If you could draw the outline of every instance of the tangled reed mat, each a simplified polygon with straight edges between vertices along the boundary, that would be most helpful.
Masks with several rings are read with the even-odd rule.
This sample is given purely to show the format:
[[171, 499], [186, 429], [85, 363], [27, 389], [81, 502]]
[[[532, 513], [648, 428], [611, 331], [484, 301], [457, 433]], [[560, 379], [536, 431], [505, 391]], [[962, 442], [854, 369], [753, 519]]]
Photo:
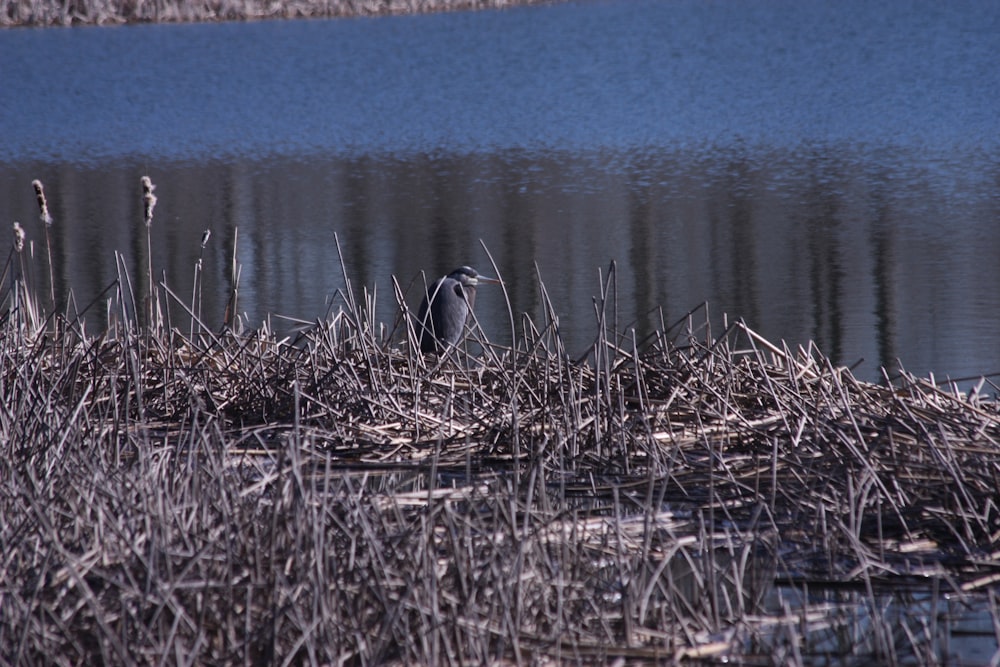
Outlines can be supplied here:
[[[395, 286], [401, 317], [391, 331], [374, 322], [371, 297], [356, 300], [349, 285], [335, 314], [288, 340], [265, 329], [238, 334], [238, 321], [214, 334], [162, 284], [139, 299], [123, 273], [109, 291], [112, 322], [103, 335], [87, 335], [78, 318], [40, 318], [43, 307], [21, 270], [28, 260], [15, 241], [3, 282], [5, 313], [0, 337], [0, 661], [11, 664], [234, 664], [453, 664], [653, 661], [742, 664], [915, 664], [961, 660], [960, 639], [971, 635], [996, 647], [1000, 569], [1000, 412], [987, 379], [966, 393], [903, 373], [890, 384], [863, 383], [816, 351], [772, 344], [738, 321], [714, 336], [703, 308], [641, 342], [613, 330], [611, 287], [599, 295], [594, 346], [587, 360], [569, 361], [553, 321], [519, 320], [513, 348], [493, 345], [473, 326], [471, 349], [442, 359], [414, 353], [404, 291]], [[190, 315], [184, 332], [160, 315], [168, 305]]]

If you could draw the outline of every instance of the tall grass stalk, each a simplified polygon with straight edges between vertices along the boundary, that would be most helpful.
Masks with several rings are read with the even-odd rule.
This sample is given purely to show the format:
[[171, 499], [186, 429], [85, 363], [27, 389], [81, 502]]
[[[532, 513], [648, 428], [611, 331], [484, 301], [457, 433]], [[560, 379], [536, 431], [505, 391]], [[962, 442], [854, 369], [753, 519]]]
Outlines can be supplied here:
[[203, 333], [202, 324], [202, 291], [204, 251], [211, 236], [211, 231], [207, 229], [203, 232], [200, 244], [200, 250], [198, 259], [195, 264], [194, 275], [192, 283], [190, 338], [194, 339], [198, 334], [199, 336]]
[[31, 182], [36, 195], [36, 200], [39, 210], [39, 218], [42, 223], [45, 235], [48, 275], [49, 273], [49, 305], [51, 312], [55, 312], [56, 307], [55, 292], [54, 266], [51, 241], [51, 228], [53, 223], [53, 219], [49, 212], [47, 201], [44, 191], [44, 186], [40, 180], [36, 179]]
[[151, 239], [154, 210], [158, 200], [154, 193], [155, 187], [148, 176], [142, 176], [140, 182], [142, 191], [143, 219], [146, 230], [146, 251], [147, 269], [146, 273], [147, 291], [145, 302], [145, 324], [152, 330], [159, 330], [162, 324], [160, 307], [153, 270], [152, 245]]
[[8, 323], [12, 325], [17, 339], [31, 339], [39, 334], [44, 325], [43, 311], [34, 293], [29, 276], [31, 267], [30, 258], [30, 245], [23, 227], [16, 221], [12, 225], [13, 239], [4, 274], [10, 278], [9, 288], [6, 297], [8, 301]]
[[239, 284], [241, 273], [241, 267], [238, 261], [238, 228], [234, 228], [233, 233], [233, 247], [231, 265], [229, 292], [229, 296], [225, 310], [223, 320], [224, 327], [237, 333], [242, 333], [241, 321], [237, 313], [238, 301]]

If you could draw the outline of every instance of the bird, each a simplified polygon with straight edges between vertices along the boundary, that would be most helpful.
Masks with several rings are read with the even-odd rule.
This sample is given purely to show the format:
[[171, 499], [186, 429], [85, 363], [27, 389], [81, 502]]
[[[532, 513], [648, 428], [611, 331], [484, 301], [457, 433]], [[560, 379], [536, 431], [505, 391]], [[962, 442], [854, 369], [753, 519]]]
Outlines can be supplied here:
[[420, 306], [418, 315], [420, 348], [422, 353], [440, 353], [459, 343], [464, 336], [466, 322], [474, 306], [477, 285], [484, 283], [501, 284], [499, 280], [481, 275], [474, 269], [468, 266], [461, 266], [445, 276], [436, 280], [429, 286], [427, 293]]

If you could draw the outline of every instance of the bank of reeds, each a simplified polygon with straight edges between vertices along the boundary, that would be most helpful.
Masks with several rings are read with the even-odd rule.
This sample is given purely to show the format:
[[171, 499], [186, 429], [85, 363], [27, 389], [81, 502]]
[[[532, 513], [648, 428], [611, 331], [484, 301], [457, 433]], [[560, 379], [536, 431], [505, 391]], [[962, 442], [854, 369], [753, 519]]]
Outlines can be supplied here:
[[556, 1], [552, 0], [283, 0], [279, 2], [263, 0], [0, 0], [0, 26], [38, 26], [164, 22], [192, 22], [386, 15], [496, 8]]
[[[22, 237], [16, 237], [1, 282], [4, 318], [0, 327], [0, 661], [11, 664], [433, 664], [720, 660], [757, 664], [931, 663], [949, 660], [963, 617], [976, 610], [987, 625], [978, 632], [1000, 634], [996, 602], [1000, 574], [1000, 412], [988, 380], [966, 394], [904, 373], [890, 385], [863, 383], [813, 349], [772, 344], [739, 321], [712, 332], [706, 307], [640, 341], [614, 328], [613, 269], [597, 299], [594, 347], [587, 361], [568, 360], [554, 316], [538, 323], [512, 314], [513, 348], [492, 345], [476, 328], [471, 353], [440, 359], [415, 353], [405, 293], [393, 283], [401, 317], [387, 327], [374, 320], [374, 295], [347, 286], [333, 315], [293, 338], [209, 326], [164, 285], [136, 297], [124, 272], [110, 292], [111, 325], [100, 335], [85, 334], [78, 321], [50, 316], [32, 286]], [[188, 314], [183, 325], [165, 320], [169, 305]]]

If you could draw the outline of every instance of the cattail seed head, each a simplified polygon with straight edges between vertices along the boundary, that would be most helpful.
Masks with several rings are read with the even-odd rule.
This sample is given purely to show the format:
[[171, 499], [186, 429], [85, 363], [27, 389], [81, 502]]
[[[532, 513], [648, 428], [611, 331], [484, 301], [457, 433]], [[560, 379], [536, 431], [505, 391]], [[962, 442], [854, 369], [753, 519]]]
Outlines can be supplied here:
[[34, 189], [40, 213], [40, 218], [43, 223], [47, 225], [51, 225], [53, 220], [49, 213], [48, 209], [43, 185], [41, 181], [36, 179], [31, 182]]
[[25, 233], [19, 222], [15, 221], [13, 224], [14, 248], [16, 252], [20, 252], [24, 249]]
[[150, 227], [152, 222], [153, 214], [157, 199], [153, 192], [155, 187], [148, 176], [144, 176], [140, 179], [143, 191], [144, 221], [146, 226]]

